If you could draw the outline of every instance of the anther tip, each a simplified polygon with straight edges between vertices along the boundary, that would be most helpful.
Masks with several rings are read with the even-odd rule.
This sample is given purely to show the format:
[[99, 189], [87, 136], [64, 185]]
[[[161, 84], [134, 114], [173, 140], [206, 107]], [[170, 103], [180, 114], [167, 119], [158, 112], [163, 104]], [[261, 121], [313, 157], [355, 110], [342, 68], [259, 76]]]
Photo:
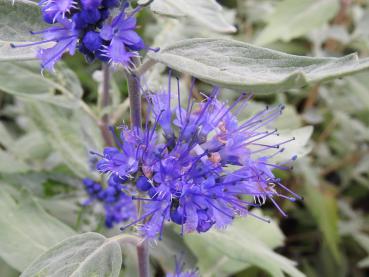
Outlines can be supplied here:
[[14, 43], [10, 43], [10, 47], [12, 48], [16, 48], [16, 45]]

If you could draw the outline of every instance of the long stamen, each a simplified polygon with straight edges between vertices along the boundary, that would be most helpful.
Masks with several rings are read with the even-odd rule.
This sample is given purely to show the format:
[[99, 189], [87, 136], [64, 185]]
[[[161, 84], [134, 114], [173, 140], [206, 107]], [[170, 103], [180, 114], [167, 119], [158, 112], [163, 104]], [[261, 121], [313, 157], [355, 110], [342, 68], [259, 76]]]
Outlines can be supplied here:
[[244, 93], [242, 93], [241, 96], [239, 96], [235, 102], [221, 115], [219, 119], [218, 118], [215, 125], [218, 125], [219, 123], [224, 117], [225, 116], [242, 100], [246, 94]]
[[180, 96], [180, 88], [179, 79], [180, 78], [176, 77], [177, 83], [177, 94], [178, 100], [179, 112], [181, 125], [183, 124], [182, 113], [181, 101]]
[[138, 219], [125, 226], [120, 228], [121, 231], [123, 231], [139, 222], [144, 220], [144, 219], [158, 211], [161, 208], [158, 208], [154, 210], [145, 214]]
[[74, 42], [72, 41], [71, 41], [67, 44], [59, 51], [48, 60], [44, 63], [42, 65], [43, 68], [45, 68], [47, 64], [48, 64], [54, 60], [55, 58], [64, 53], [67, 48]]

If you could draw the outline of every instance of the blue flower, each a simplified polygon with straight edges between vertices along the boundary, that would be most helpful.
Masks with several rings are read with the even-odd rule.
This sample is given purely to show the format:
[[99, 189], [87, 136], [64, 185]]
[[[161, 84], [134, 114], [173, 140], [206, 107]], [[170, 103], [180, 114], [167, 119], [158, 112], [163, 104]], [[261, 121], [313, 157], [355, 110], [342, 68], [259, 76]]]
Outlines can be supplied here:
[[59, 17], [57, 20], [57, 26], [48, 28], [42, 31], [33, 34], [39, 34], [43, 36], [44, 40], [37, 42], [27, 44], [19, 45], [10, 45], [13, 47], [25, 47], [44, 44], [47, 43], [55, 43], [52, 47], [45, 49], [41, 48], [38, 50], [37, 57], [40, 58], [42, 70], [54, 71], [53, 70], [56, 62], [61, 59], [62, 55], [66, 52], [68, 52], [72, 55], [74, 55], [78, 41], [79, 31], [75, 29], [75, 23], [68, 19]]
[[133, 200], [142, 202], [142, 215], [123, 229], [141, 222], [138, 229], [144, 237], [162, 237], [164, 223], [169, 221], [180, 226], [181, 234], [191, 232], [206, 232], [212, 228], [222, 229], [227, 227], [236, 216], [257, 216], [252, 212], [252, 208], [259, 208], [269, 200], [284, 216], [285, 214], [275, 199], [279, 197], [294, 201], [301, 198], [283, 185], [280, 180], [274, 176], [272, 169], [289, 170], [287, 164], [274, 164], [271, 159], [283, 151], [281, 147], [295, 138], [273, 144], [264, 143], [265, 138], [273, 137], [278, 138], [277, 130], [270, 129], [270, 123], [280, 115], [284, 107], [266, 108], [245, 121], [239, 122], [237, 116], [247, 103], [251, 95], [242, 94], [231, 106], [218, 100], [219, 88], [214, 88], [208, 97], [199, 103], [194, 102], [190, 95], [185, 108], [178, 99], [178, 105], [173, 105], [170, 81], [167, 91], [146, 95], [149, 113], [144, 128], [132, 130], [125, 126], [121, 128], [121, 137], [116, 139], [118, 148], [106, 148], [97, 167], [101, 173], [128, 177], [135, 186], [132, 196]]
[[99, 8], [102, 3], [102, 0], [81, 0], [82, 6], [84, 8], [87, 10], [91, 10], [95, 9], [95, 10]]
[[118, 15], [112, 20], [111, 24], [106, 23], [102, 28], [100, 33], [100, 37], [105, 41], [111, 42], [104, 46], [104, 49], [100, 52], [104, 53], [102, 55], [107, 57], [110, 63], [115, 64], [122, 64], [127, 67], [131, 67], [133, 65], [131, 61], [132, 57], [137, 56], [137, 53], [129, 51], [130, 50], [139, 51], [137, 50], [142, 50], [145, 46], [141, 37], [135, 32], [136, 26], [136, 18], [132, 16], [128, 16], [123, 12]]
[[50, 24], [55, 23], [59, 17], [65, 18], [67, 14], [69, 14], [73, 8], [76, 9], [78, 4], [77, 1], [73, 0], [41, 0], [39, 3], [43, 16], [44, 21]]
[[138, 51], [145, 48], [143, 40], [135, 31], [137, 22], [134, 15], [140, 10], [140, 6], [131, 12], [127, 12], [129, 5], [128, 1], [123, 3], [117, 16], [112, 17], [113, 9], [118, 9], [120, 2], [119, 0], [42, 0], [39, 4], [45, 22], [51, 24], [56, 25], [41, 31], [31, 33], [35, 35], [42, 35], [44, 40], [37, 42], [28, 44], [12, 45], [12, 47], [26, 47], [48, 43], [55, 44], [47, 48], [39, 48], [37, 57], [41, 60], [42, 69], [53, 71], [55, 63], [61, 59], [64, 53], [69, 52], [70, 55], [74, 55], [76, 49], [82, 53], [88, 62], [98, 59], [104, 62], [122, 66], [127, 69], [131, 69], [133, 65], [132, 60], [133, 57], [139, 56]]
[[89, 197], [84, 203], [84, 205], [90, 205], [94, 202], [97, 202], [103, 205], [105, 214], [105, 226], [108, 228], [112, 228], [116, 224], [117, 224], [131, 220], [135, 220], [137, 216], [136, 211], [136, 207], [134, 202], [131, 197], [124, 193], [123, 190], [125, 187], [124, 183], [128, 180], [127, 179], [116, 176], [109, 177], [108, 186], [104, 189], [101, 184], [94, 181], [94, 180], [87, 178], [83, 179], [83, 183], [86, 191]]

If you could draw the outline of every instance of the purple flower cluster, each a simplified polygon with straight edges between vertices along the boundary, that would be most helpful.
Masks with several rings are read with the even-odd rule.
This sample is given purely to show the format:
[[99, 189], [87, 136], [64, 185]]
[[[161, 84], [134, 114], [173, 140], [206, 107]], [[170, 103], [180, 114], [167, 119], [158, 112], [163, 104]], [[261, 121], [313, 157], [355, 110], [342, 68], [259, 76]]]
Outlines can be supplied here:
[[[113, 129], [117, 147], [107, 147], [102, 155], [97, 154], [100, 158], [96, 167], [100, 173], [130, 180], [135, 186], [136, 193], [131, 196], [134, 201], [140, 201], [142, 205], [142, 212], [138, 218], [122, 229], [137, 224], [142, 236], [150, 237], [162, 236], [164, 223], [169, 221], [181, 226], [181, 234], [194, 231], [205, 232], [212, 228], [224, 228], [231, 223], [236, 216], [254, 215], [249, 208], [260, 207], [269, 199], [284, 216], [285, 214], [274, 199], [280, 197], [294, 201], [301, 198], [281, 184], [281, 180], [273, 175], [272, 169], [288, 170], [290, 168], [284, 164], [273, 164], [270, 159], [284, 151], [283, 145], [295, 138], [270, 145], [265, 142], [265, 138], [273, 136], [278, 137], [278, 131], [268, 129], [270, 123], [281, 114], [283, 107], [266, 108], [245, 121], [239, 122], [236, 117], [247, 105], [250, 95], [243, 94], [230, 106], [218, 100], [219, 88], [214, 88], [210, 95], [206, 97], [203, 102], [197, 103], [193, 101], [191, 92], [186, 105], [181, 104], [180, 95], [173, 96], [169, 85], [168, 91], [146, 94], [148, 102], [148, 111], [144, 129], [121, 126], [119, 137]], [[171, 105], [176, 98], [178, 105]], [[283, 191], [288, 193], [292, 196], [284, 196]], [[292, 161], [297, 157], [291, 157]]]
[[84, 202], [84, 205], [90, 205], [92, 202], [97, 201], [103, 204], [105, 212], [105, 224], [107, 228], [112, 228], [115, 224], [128, 221], [136, 218], [136, 207], [131, 197], [123, 192], [124, 187], [121, 184], [125, 181], [116, 176], [113, 176], [109, 179], [107, 188], [103, 188], [101, 184], [94, 181], [94, 180], [87, 178], [84, 179], [83, 182], [86, 192], [89, 194], [90, 198]]
[[[115, 65], [121, 65], [127, 68], [132, 67], [132, 57], [138, 56], [137, 51], [144, 49], [145, 47], [144, 43], [140, 36], [135, 32], [136, 26], [136, 20], [135, 15], [139, 8], [128, 14], [126, 11], [129, 5], [127, 1], [113, 0], [43, 0], [39, 2], [44, 21], [53, 26], [44, 30], [31, 33], [37, 35], [42, 35], [43, 40], [38, 42], [19, 45], [11, 45], [14, 47], [25, 47], [50, 43], [54, 44], [50, 47], [46, 48], [40, 48], [37, 55], [41, 62], [42, 69], [52, 71], [56, 62], [59, 61], [64, 53], [68, 52], [73, 56], [77, 49], [85, 56], [87, 61], [91, 62], [96, 59]], [[112, 10], [117, 10], [117, 13]]]

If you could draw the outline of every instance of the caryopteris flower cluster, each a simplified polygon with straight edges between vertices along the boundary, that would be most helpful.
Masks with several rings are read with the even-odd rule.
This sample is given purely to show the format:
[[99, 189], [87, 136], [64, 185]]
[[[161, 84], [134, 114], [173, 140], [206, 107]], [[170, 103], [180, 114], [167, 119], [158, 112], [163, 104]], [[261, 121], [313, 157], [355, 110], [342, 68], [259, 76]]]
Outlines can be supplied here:
[[88, 200], [84, 202], [84, 205], [90, 205], [92, 202], [97, 201], [103, 203], [105, 214], [105, 224], [107, 228], [112, 228], [115, 224], [128, 221], [136, 218], [136, 208], [135, 204], [130, 196], [123, 192], [124, 187], [121, 184], [122, 180], [118, 176], [113, 176], [109, 179], [107, 188], [103, 188], [101, 184], [94, 181], [92, 179], [86, 178], [83, 181], [84, 186], [86, 191], [90, 197]]
[[[267, 200], [271, 201], [284, 216], [285, 214], [274, 199], [280, 197], [294, 201], [300, 197], [281, 184], [281, 180], [273, 175], [272, 169], [286, 170], [290, 168], [284, 164], [273, 164], [272, 159], [284, 150], [283, 146], [295, 138], [269, 145], [265, 142], [267, 138], [274, 137], [278, 138], [278, 131], [269, 129], [269, 124], [281, 114], [284, 106], [268, 107], [242, 122], [238, 121], [237, 117], [247, 104], [251, 95], [242, 94], [231, 106], [218, 100], [219, 88], [215, 87], [209, 96], [205, 96], [202, 102], [196, 103], [192, 98], [192, 91], [185, 103], [181, 103], [179, 88], [177, 96], [172, 94], [170, 83], [167, 91], [145, 94], [148, 104], [148, 111], [144, 128], [130, 128], [122, 126], [118, 137], [113, 129], [117, 147], [106, 147], [96, 166], [99, 172], [114, 178], [123, 186], [129, 183], [134, 185], [132, 196], [133, 201], [140, 201], [142, 213], [122, 230], [136, 224], [143, 237], [162, 237], [164, 223], [169, 221], [180, 226], [181, 234], [194, 231], [205, 232], [212, 228], [224, 228], [231, 223], [236, 216], [256, 215], [249, 208], [262, 206]], [[291, 196], [284, 196], [282, 192], [287, 192]], [[179, 104], [173, 105], [173, 101]], [[294, 160], [296, 156], [289, 159]]]
[[68, 52], [73, 56], [77, 49], [85, 56], [87, 61], [91, 62], [96, 59], [115, 65], [121, 65], [127, 68], [132, 67], [132, 57], [138, 56], [137, 51], [144, 49], [145, 47], [144, 43], [140, 36], [135, 32], [136, 26], [136, 20], [135, 15], [139, 8], [127, 13], [129, 5], [127, 1], [113, 0], [41, 0], [39, 3], [44, 21], [52, 26], [44, 30], [38, 31], [31, 31], [32, 34], [42, 36], [43, 40], [33, 43], [18, 45], [11, 45], [14, 47], [25, 47], [52, 43], [51, 47], [39, 49], [37, 55], [41, 62], [42, 69], [52, 71], [56, 62], [59, 61], [64, 53]]

